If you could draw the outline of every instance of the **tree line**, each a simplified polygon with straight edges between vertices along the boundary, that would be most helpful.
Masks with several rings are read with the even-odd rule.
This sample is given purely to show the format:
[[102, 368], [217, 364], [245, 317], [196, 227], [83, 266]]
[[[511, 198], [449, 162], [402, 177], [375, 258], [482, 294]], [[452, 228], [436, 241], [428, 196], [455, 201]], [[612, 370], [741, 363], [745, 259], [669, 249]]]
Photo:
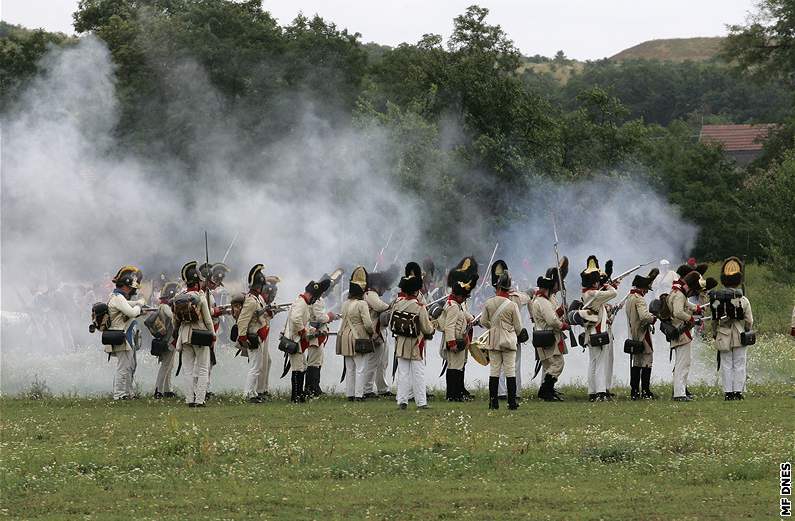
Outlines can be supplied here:
[[[236, 121], [242, 140], [261, 145], [275, 142], [298, 125], [302, 107], [311, 104], [313, 112], [330, 125], [377, 126], [389, 136], [390, 175], [401, 188], [434, 202], [429, 238], [445, 241], [438, 230], [461, 217], [462, 204], [475, 198], [481, 204], [505, 209], [492, 225], [525, 214], [522, 201], [506, 197], [506, 187], [518, 194], [540, 178], [564, 182], [629, 175], [642, 178], [682, 210], [683, 216], [703, 226], [692, 254], [709, 260], [735, 253], [772, 262], [784, 272], [795, 272], [795, 149], [793, 137], [794, 9], [787, 0], [767, 0], [758, 7], [760, 15], [747, 25], [732, 27], [723, 55], [711, 61], [675, 63], [650, 60], [588, 62], [565, 83], [522, 66], [527, 61], [500, 26], [489, 23], [488, 10], [474, 5], [455, 18], [450, 38], [427, 34], [418, 42], [390, 48], [361, 42], [361, 37], [318, 16], [299, 16], [283, 27], [256, 0], [81, 0], [73, 18], [77, 34], [94, 34], [107, 44], [115, 64], [120, 117], [115, 136], [124, 149], [178, 158], [188, 164], [195, 159], [195, 137], [220, 118]], [[73, 45], [75, 38], [3, 24], [0, 28], [0, 103], [3, 110], [12, 110], [15, 99], [39, 69], [38, 59], [52, 46]], [[760, 160], [742, 169], [724, 156], [719, 148], [698, 143], [700, 123], [778, 123], [781, 129], [770, 139]], [[214, 94], [175, 92], [174, 77], [197, 71], [212, 85]], [[451, 137], [445, 130], [451, 126], [463, 130]], [[549, 62], [566, 64], [561, 52]]]

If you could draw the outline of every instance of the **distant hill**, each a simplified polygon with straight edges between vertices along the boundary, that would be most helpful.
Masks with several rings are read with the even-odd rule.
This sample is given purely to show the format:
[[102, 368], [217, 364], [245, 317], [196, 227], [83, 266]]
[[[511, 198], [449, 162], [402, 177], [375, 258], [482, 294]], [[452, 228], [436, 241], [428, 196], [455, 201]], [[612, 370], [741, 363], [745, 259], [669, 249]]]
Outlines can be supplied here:
[[608, 59], [618, 61], [633, 59], [655, 59], [663, 61], [672, 61], [679, 62], [688, 60], [697, 61], [704, 61], [714, 58], [719, 52], [725, 37], [697, 37], [695, 38], [668, 39], [650, 40], [624, 50]]

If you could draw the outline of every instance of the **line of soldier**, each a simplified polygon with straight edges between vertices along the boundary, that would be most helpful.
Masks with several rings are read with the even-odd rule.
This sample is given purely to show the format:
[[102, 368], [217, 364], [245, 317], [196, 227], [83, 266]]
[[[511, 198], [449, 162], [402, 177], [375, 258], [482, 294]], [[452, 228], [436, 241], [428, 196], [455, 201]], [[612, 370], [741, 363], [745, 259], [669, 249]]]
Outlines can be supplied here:
[[[106, 306], [106, 315], [95, 305], [94, 326], [102, 330], [107, 353], [117, 359], [114, 399], [133, 398], [132, 379], [135, 368], [136, 318], [144, 312], [153, 311], [144, 322], [154, 336], [152, 351], [160, 360], [154, 397], [174, 397], [170, 382], [177, 352], [183, 373], [186, 404], [192, 407], [205, 406], [214, 358], [213, 351], [222, 314], [231, 314], [235, 321], [230, 338], [249, 361], [244, 394], [251, 403], [262, 403], [268, 391], [270, 321], [278, 312], [290, 309], [277, 346], [284, 354], [283, 375], [291, 371], [291, 401], [298, 403], [323, 394], [320, 384], [324, 345], [336, 333], [335, 353], [344, 357], [345, 394], [353, 402], [378, 395], [392, 396], [385, 378], [389, 360], [384, 330], [388, 329], [395, 340], [393, 375], [397, 372], [397, 405], [404, 410], [412, 398], [420, 409], [427, 408], [425, 373], [426, 344], [438, 330], [441, 334], [440, 352], [446, 375], [446, 399], [460, 402], [471, 398], [464, 385], [464, 370], [470, 357], [489, 368], [489, 409], [499, 409], [502, 377], [509, 410], [518, 408], [518, 354], [531, 336], [523, 326], [520, 309], [526, 307], [532, 320], [532, 343], [536, 357], [536, 374], [543, 374], [537, 396], [544, 401], [561, 401], [565, 398], [555, 386], [563, 371], [569, 347], [565, 333], [576, 325], [583, 329], [578, 343], [589, 351], [588, 392], [590, 401], [611, 401], [615, 342], [612, 326], [618, 312], [624, 306], [629, 328], [623, 351], [631, 356], [630, 390], [632, 400], [656, 398], [650, 387], [654, 347], [652, 337], [656, 324], [665, 334], [675, 359], [673, 371], [673, 400], [692, 401], [687, 385], [694, 332], [705, 319], [713, 318], [713, 330], [726, 400], [742, 399], [746, 381], [746, 349], [755, 342], [751, 305], [742, 290], [743, 263], [734, 256], [724, 261], [721, 271], [722, 290], [714, 279], [705, 279], [706, 265], [681, 265], [671, 279], [671, 291], [649, 305], [645, 300], [655, 280], [668, 275], [655, 268], [646, 275], [635, 275], [625, 299], [614, 304], [623, 276], [613, 280], [611, 260], [601, 270], [597, 257], [590, 256], [581, 275], [582, 296], [567, 309], [557, 299], [569, 270], [567, 257], [537, 278], [535, 291], [516, 291], [506, 262], [497, 259], [490, 267], [493, 295], [484, 302], [482, 313], [474, 317], [467, 303], [479, 289], [478, 263], [470, 256], [461, 260], [447, 275], [448, 295], [430, 302], [427, 275], [416, 261], [407, 264], [397, 284], [399, 292], [389, 304], [381, 299], [398, 276], [395, 269], [370, 274], [362, 265], [351, 272], [347, 295], [338, 314], [326, 309], [326, 297], [342, 278], [342, 269], [310, 282], [289, 306], [273, 306], [280, 278], [266, 275], [264, 264], [257, 264], [248, 272], [248, 293], [234, 297], [228, 306], [216, 307], [212, 291], [222, 286], [229, 269], [225, 264], [186, 263], [180, 272], [186, 287], [181, 293], [175, 281], [163, 285], [158, 307], [150, 310], [136, 293], [142, 279], [141, 270], [130, 265], [120, 269], [113, 280], [116, 287]], [[341, 321], [337, 333], [329, 332], [330, 323]], [[485, 330], [478, 338], [473, 335], [475, 326]]]

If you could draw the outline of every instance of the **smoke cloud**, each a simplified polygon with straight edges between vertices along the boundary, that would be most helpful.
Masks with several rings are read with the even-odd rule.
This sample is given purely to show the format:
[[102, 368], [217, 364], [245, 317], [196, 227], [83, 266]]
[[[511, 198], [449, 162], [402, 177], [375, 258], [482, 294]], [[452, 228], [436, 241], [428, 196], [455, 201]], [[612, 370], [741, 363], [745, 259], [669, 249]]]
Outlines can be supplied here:
[[[113, 135], [120, 114], [110, 53], [101, 41], [88, 35], [71, 47], [53, 50], [43, 59], [43, 73], [33, 81], [16, 106], [3, 116], [2, 193], [2, 393], [15, 393], [28, 386], [36, 374], [55, 391], [91, 394], [110, 392], [114, 369], [106, 360], [98, 336], [87, 333], [91, 303], [107, 299], [109, 278], [122, 264], [141, 266], [147, 281], [164, 271], [175, 280], [184, 261], [204, 259], [203, 232], [209, 231], [211, 261], [219, 261], [234, 237], [238, 238], [226, 261], [232, 268], [228, 289], [241, 291], [250, 266], [262, 261], [268, 273], [282, 277], [277, 302], [291, 302], [308, 281], [341, 266], [349, 270], [360, 262], [370, 269], [390, 234], [392, 238], [383, 260], [400, 264], [433, 255], [440, 271], [470, 252], [479, 256], [482, 277], [488, 274], [488, 256], [499, 241], [498, 258], [506, 259], [521, 290], [534, 285], [536, 277], [554, 264], [550, 211], [557, 215], [561, 253], [571, 258], [570, 299], [577, 296], [580, 272], [588, 254], [596, 254], [602, 263], [612, 257], [618, 272], [633, 265], [666, 257], [674, 264], [689, 251], [698, 230], [635, 176], [561, 185], [540, 178], [527, 193], [506, 193], [522, 200], [527, 212], [496, 236], [487, 236], [481, 223], [499, 213], [499, 208], [479, 208], [476, 201], [462, 211], [461, 228], [479, 246], [477, 251], [458, 251], [456, 245], [424, 245], [420, 239], [432, 201], [420, 201], [398, 188], [389, 177], [390, 161], [378, 152], [391, 147], [388, 131], [370, 126], [366, 130], [318, 116], [322, 101], [285, 95], [285, 109], [301, 114], [299, 126], [269, 145], [251, 144], [199, 65], [187, 60], [172, 71], [169, 83], [170, 109], [183, 118], [185, 139], [190, 141], [199, 170], [191, 171], [179, 159], [124, 149]], [[230, 345], [218, 349], [219, 365], [213, 369], [212, 390], [242, 390], [247, 366]], [[157, 363], [144, 344], [135, 378], [144, 394], [152, 391]], [[342, 365], [330, 341], [326, 348], [322, 385], [337, 388]], [[275, 318], [270, 342], [272, 386], [286, 388], [285, 380], [275, 383], [281, 370], [281, 354], [274, 347], [285, 316]], [[564, 381], [585, 381], [586, 356], [576, 350], [567, 357]], [[429, 348], [427, 379], [430, 386], [439, 385], [438, 335]], [[470, 384], [485, 383], [488, 371], [472, 362], [466, 372]], [[525, 348], [522, 370], [527, 385], [533, 362], [532, 348]], [[623, 381], [627, 362], [616, 346], [616, 376]], [[478, 172], [462, 172], [476, 184], [484, 182]], [[460, 140], [463, 133], [446, 125], [445, 133]], [[615, 336], [623, 344], [623, 312]], [[666, 368], [667, 347], [656, 353]]]

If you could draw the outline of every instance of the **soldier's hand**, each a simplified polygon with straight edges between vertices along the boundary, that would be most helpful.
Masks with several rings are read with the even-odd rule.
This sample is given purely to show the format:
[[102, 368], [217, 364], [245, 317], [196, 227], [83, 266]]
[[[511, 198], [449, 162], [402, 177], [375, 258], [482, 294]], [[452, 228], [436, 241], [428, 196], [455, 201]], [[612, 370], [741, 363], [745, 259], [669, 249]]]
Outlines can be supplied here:
[[451, 340], [447, 342], [447, 349], [453, 352], [457, 352], [457, 343], [455, 340]]
[[330, 311], [330, 312], [327, 313], [329, 323], [330, 322], [332, 322], [338, 319], [340, 317], [335, 313]]
[[249, 345], [249, 340], [247, 336], [245, 335], [241, 335], [240, 337], [239, 335], [237, 340], [240, 345], [245, 348], [248, 349]]

